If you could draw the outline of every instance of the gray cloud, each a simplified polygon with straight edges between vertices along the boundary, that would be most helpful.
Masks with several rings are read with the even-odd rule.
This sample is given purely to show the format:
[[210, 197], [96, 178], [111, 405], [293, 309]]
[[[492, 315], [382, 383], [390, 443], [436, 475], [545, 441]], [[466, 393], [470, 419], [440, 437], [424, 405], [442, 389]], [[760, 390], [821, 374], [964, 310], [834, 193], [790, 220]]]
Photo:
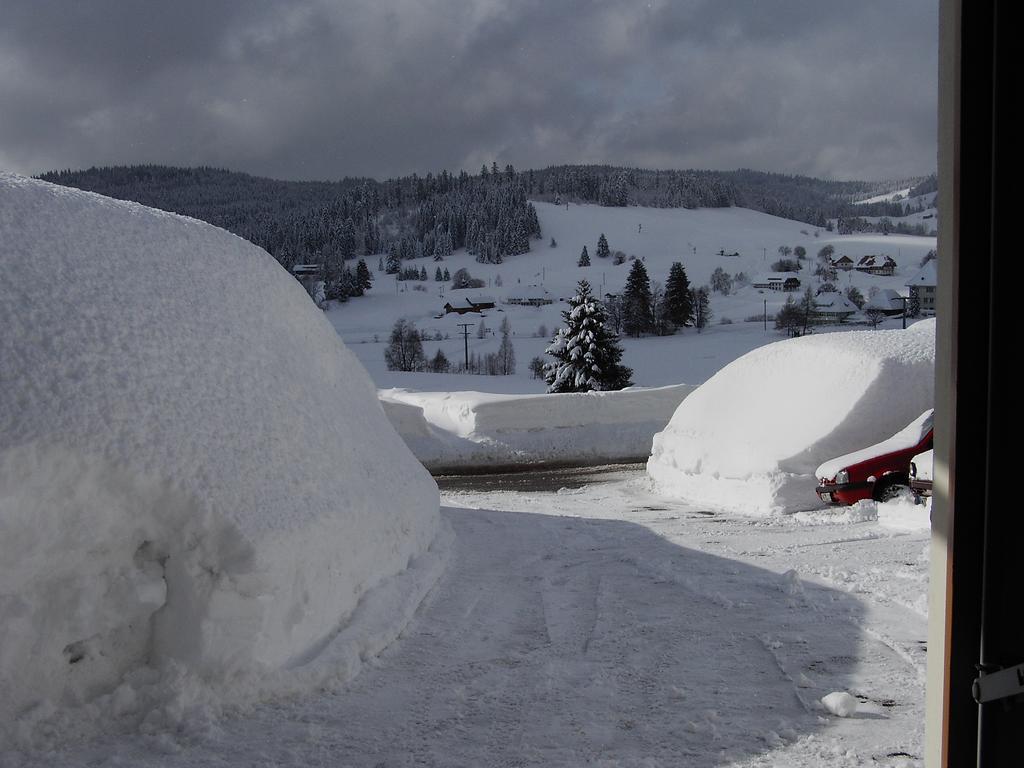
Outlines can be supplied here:
[[844, 178], [882, 178], [930, 172], [935, 167], [937, 8], [933, 1], [843, 3], [808, 0], [802, 2], [549, 0], [324, 0], [148, 3], [107, 0], [5, 0], [0, 36], [0, 166], [31, 174], [55, 168], [131, 163], [208, 164], [283, 178], [379, 177], [447, 168], [474, 170], [491, 160], [523, 167], [576, 162], [725, 169], [743, 167]]

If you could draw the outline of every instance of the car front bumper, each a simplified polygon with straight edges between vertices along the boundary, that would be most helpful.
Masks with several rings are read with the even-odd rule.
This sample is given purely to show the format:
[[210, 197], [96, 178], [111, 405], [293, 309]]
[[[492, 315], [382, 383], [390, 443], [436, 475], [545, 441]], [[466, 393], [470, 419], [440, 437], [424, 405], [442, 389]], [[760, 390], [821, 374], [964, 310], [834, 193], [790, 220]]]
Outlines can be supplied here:
[[816, 487], [816, 492], [819, 498], [825, 503], [850, 505], [859, 501], [872, 498], [874, 483], [864, 481], [839, 484], [831, 483], [821, 484]]

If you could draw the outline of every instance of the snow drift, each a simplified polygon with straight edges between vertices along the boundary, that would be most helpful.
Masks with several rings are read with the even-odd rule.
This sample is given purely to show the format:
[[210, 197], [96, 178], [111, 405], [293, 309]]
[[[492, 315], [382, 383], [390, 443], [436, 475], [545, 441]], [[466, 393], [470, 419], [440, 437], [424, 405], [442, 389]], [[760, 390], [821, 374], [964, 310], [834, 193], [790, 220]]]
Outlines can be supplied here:
[[665, 430], [655, 436], [647, 472], [661, 491], [699, 504], [757, 514], [805, 509], [816, 504], [814, 470], [826, 460], [885, 439], [933, 405], [934, 320], [920, 322], [906, 330], [828, 333], [777, 342], [750, 352], [722, 369], [682, 402]]
[[527, 395], [505, 395], [474, 392], [416, 392], [400, 389], [382, 390], [380, 395], [386, 414], [418, 459], [433, 471], [457, 470], [475, 467], [551, 462], [591, 463], [636, 460], [649, 454], [654, 434], [664, 428], [681, 401], [696, 388], [682, 384], [664, 387], [578, 393]]
[[[372, 587], [405, 572], [411, 560], [425, 553], [439, 529], [438, 489], [386, 420], [368, 376], [304, 292], [263, 250], [205, 223], [25, 178], [0, 173], [0, 604], [0, 726], [35, 705], [79, 704], [108, 692], [133, 668], [171, 664], [213, 682], [246, 671], [301, 667], [328, 645]], [[131, 705], [131, 693], [121, 693], [120, 706]]]

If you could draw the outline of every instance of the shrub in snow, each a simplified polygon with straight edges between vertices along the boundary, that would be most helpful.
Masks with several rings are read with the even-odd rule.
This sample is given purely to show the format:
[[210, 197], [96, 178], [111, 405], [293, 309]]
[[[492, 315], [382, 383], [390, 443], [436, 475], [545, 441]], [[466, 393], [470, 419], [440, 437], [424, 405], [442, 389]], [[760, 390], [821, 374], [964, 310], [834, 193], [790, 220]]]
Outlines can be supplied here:
[[[194, 220], [33, 180], [0, 173], [0, 533], [0, 729], [36, 702], [79, 703], [111, 691], [131, 668], [173, 662], [214, 684], [238, 672], [300, 666], [326, 646], [369, 589], [402, 571], [431, 544], [439, 525], [437, 487], [388, 424], [368, 376], [303, 290], [266, 252], [227, 232]], [[55, 276], [62, 298], [58, 310], [52, 301]]]
[[924, 321], [904, 330], [827, 333], [776, 342], [748, 353], [719, 371], [681, 403], [665, 430], [655, 436], [647, 471], [664, 493], [704, 505], [757, 514], [806, 509], [816, 505], [814, 469], [824, 461], [889, 437], [933, 404], [934, 321]]

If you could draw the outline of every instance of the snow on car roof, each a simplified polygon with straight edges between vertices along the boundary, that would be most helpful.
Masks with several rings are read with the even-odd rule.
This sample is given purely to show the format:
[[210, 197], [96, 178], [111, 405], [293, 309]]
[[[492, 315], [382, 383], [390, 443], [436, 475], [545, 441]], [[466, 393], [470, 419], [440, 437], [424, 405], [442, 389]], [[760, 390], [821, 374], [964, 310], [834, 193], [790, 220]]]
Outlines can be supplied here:
[[830, 460], [820, 465], [814, 474], [818, 477], [827, 479], [834, 478], [839, 471], [847, 467], [881, 455], [911, 448], [920, 443], [932, 428], [933, 420], [933, 409], [929, 409], [911, 423], [891, 437], [876, 444], [844, 455]]

